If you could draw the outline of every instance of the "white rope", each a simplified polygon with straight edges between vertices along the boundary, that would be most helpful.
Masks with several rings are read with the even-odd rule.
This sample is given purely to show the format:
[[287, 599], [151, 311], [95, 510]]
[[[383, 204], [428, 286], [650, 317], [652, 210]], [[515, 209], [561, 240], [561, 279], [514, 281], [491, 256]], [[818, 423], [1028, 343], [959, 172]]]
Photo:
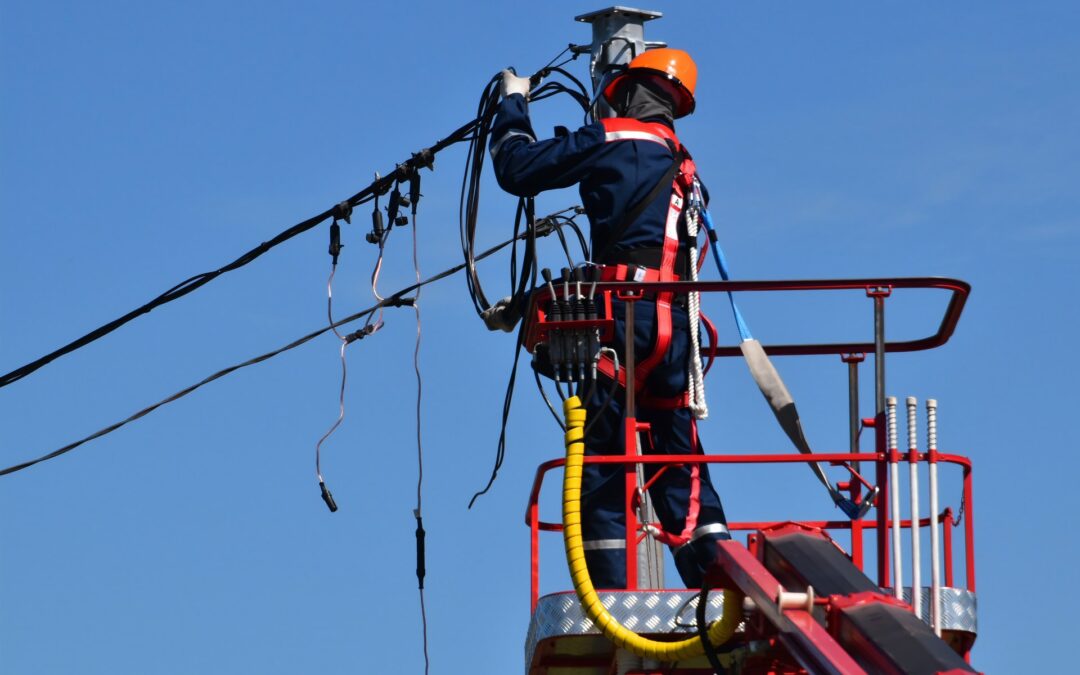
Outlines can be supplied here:
[[[691, 291], [688, 295], [688, 307], [690, 338], [690, 359], [688, 379], [689, 408], [695, 419], [703, 420], [708, 418], [708, 409], [705, 397], [704, 372], [700, 351], [700, 293]], [[697, 239], [699, 231], [700, 206], [695, 189], [691, 197], [689, 207], [686, 212], [686, 222], [688, 238], [694, 244], [689, 248], [690, 280], [696, 282], [698, 278], [698, 254]]]

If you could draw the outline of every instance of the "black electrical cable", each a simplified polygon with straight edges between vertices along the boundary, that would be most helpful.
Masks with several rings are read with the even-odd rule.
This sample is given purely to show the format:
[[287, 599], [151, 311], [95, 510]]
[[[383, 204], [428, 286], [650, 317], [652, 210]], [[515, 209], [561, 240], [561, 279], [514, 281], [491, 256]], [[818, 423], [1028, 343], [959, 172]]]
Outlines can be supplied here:
[[[706, 612], [710, 587], [708, 580], [704, 580], [699, 594], [695, 615], [698, 636], [702, 643], [706, 657], [717, 675], [725, 675], [727, 671], [720, 661], [719, 657], [708, 636], [708, 625], [706, 617]], [[725, 611], [729, 608], [724, 607]]]
[[497, 477], [498, 472], [505, 458], [506, 440], [506, 430], [513, 397], [519, 359], [524, 342], [526, 322], [522, 320], [515, 345], [514, 358], [503, 405], [500, 432], [495, 461], [491, 475], [485, 487], [473, 495], [469, 502], [468, 506], [470, 510], [478, 498], [489, 491]]
[[[491, 129], [500, 99], [501, 74], [493, 77], [482, 91], [477, 110], [478, 125], [469, 143], [459, 202], [459, 226], [463, 256], [468, 268], [466, 279], [468, 291], [479, 316], [492, 307], [484, 291], [475, 267], [474, 252], [480, 199], [480, 187]], [[569, 94], [586, 110], [589, 104], [588, 96], [583, 84], [571, 74], [558, 66], [551, 66], [570, 48], [567, 47], [529, 80], [534, 90], [530, 93], [531, 100], [539, 100], [561, 93]], [[536, 282], [535, 247], [527, 240], [523, 256], [522, 275], [518, 276], [516, 250], [511, 266], [511, 292], [510, 311], [520, 311], [530, 284]], [[524, 213], [527, 225], [532, 226], [533, 201], [530, 197], [518, 201], [516, 224]], [[554, 72], [566, 78], [576, 85], [575, 90], [557, 81], [540, 84], [541, 80]]]
[[[260, 355], [218, 371], [200, 381], [181, 390], [131, 415], [92, 434], [38, 458], [0, 469], [0, 476], [11, 474], [63, 455], [91, 441], [106, 435], [146, 415], [163, 406], [181, 398], [210, 383], [243, 368], [263, 362], [285, 352], [296, 348], [338, 327], [366, 317], [383, 307], [398, 306], [411, 303], [411, 299], [404, 296], [409, 293], [430, 284], [446, 278], [464, 269], [466, 265], [462, 263], [441, 272], [418, 283], [402, 289], [373, 306], [334, 322], [299, 338], [278, 349]], [[475, 256], [477, 261], [484, 259], [509, 246], [514, 240], [509, 239]], [[358, 339], [365, 336], [357, 335]]]
[[540, 394], [547, 407], [552, 414], [556, 422], [564, 432], [566, 428], [565, 424], [561, 418], [547, 395], [542, 382], [539, 371], [534, 367], [533, 369], [535, 381]]
[[459, 223], [463, 256], [467, 267], [466, 280], [469, 294], [479, 315], [491, 306], [483, 292], [475, 267], [473, 252], [481, 183], [487, 143], [498, 102], [501, 75], [495, 75], [486, 85], [481, 95], [476, 114], [478, 125], [467, 149], [466, 168], [463, 176], [461, 194], [459, 201]]
[[[479, 175], [482, 169], [483, 154], [498, 98], [498, 75], [485, 88], [486, 98], [482, 98], [477, 117], [463, 125], [430, 147], [415, 153], [392, 172], [376, 180], [346, 200], [317, 215], [300, 222], [248, 251], [233, 261], [215, 270], [195, 275], [177, 284], [141, 306], [87, 333], [81, 337], [39, 358], [0, 376], [0, 388], [19, 380], [57, 359], [105, 336], [138, 317], [194, 291], [221, 275], [247, 265], [271, 249], [313, 228], [345, 208], [350, 209], [388, 191], [394, 182], [424, 167], [431, 167], [436, 153], [455, 143], [469, 141], [470, 155], [479, 154], [474, 158], [476, 182], [471, 193], [479, 199]], [[565, 53], [565, 49], [531, 79], [538, 80], [555, 71], [573, 81], [583, 93], [585, 87], [571, 74], [557, 66], [551, 67], [552, 63]], [[466, 259], [470, 261], [470, 292], [478, 279], [475, 274], [475, 259], [467, 254]], [[577, 94], [560, 84], [563, 90], [577, 98]], [[473, 146], [479, 146], [480, 153], [473, 153]], [[484, 298], [477, 282], [475, 287]], [[472, 221], [473, 232], [475, 228], [475, 216]]]
[[575, 216], [565, 218], [565, 224], [569, 225], [572, 228], [576, 235], [581, 249], [583, 259], [587, 260], [591, 260], [590, 248], [584, 235], [581, 229], [576, 222]]
[[560, 227], [556, 232], [567, 261], [569, 268], [573, 269], [577, 267], [577, 266], [571, 253], [567, 239], [561, 229]]
[[[421, 288], [417, 288], [413, 296], [413, 307], [415, 312], [417, 325], [413, 362], [417, 385], [416, 408], [417, 475], [415, 516], [416, 521], [417, 559], [416, 573], [418, 580], [419, 601], [422, 626], [422, 646], [425, 665], [424, 669], [425, 675], [429, 674], [430, 664], [428, 644], [428, 629], [424, 591], [424, 580], [426, 572], [425, 551], [425, 541], [426, 533], [423, 526], [422, 509], [422, 493], [424, 473], [424, 463], [422, 439], [422, 405], [423, 383], [420, 367], [420, 352], [422, 336], [422, 329], [420, 303]], [[411, 200], [412, 212], [412, 255], [416, 281], [420, 284], [421, 280], [418, 253], [418, 231], [417, 204], [419, 197], [419, 177], [417, 176], [412, 189], [415, 194]]]
[[[617, 395], [617, 391], [619, 386], [619, 372], [620, 368], [617, 353], [612, 350], [612, 354], [614, 370], [613, 371], [613, 377], [609, 386], [606, 397], [595, 413], [591, 415], [592, 419], [587, 423], [582, 434], [587, 437], [589, 432], [603, 414], [610, 406]], [[586, 398], [586, 403], [591, 399], [592, 389], [590, 389], [590, 393]], [[603, 351], [611, 348], [605, 348], [600, 351]], [[594, 379], [593, 386], [597, 383]]]
[[387, 191], [397, 178], [426, 166], [431, 167], [435, 154], [449, 146], [462, 141], [475, 130], [480, 120], [475, 119], [462, 126], [432, 146], [414, 154], [387, 176], [376, 180], [345, 201], [317, 215], [300, 222], [248, 251], [233, 261], [215, 270], [195, 275], [177, 284], [141, 306], [97, 328], [56, 350], [0, 376], [0, 387], [6, 386], [32, 373], [51, 362], [105, 336], [138, 317], [158, 307], [178, 299], [198, 289], [221, 275], [246, 265], [271, 249], [313, 228], [345, 208], [349, 209]]

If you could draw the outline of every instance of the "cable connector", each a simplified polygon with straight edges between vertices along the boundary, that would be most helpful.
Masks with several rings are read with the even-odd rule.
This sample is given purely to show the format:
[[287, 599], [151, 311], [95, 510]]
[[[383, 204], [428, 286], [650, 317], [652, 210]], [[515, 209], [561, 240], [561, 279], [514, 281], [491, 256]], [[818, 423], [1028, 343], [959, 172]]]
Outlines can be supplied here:
[[549, 235], [554, 231], [556, 226], [555, 219], [551, 217], [544, 217], [535, 221], [533, 225], [534, 232], [536, 237], [543, 237]]
[[382, 212], [376, 207], [372, 214], [372, 231], [366, 235], [366, 240], [370, 243], [376, 244], [380, 243], [384, 235], [385, 231], [384, 221]]
[[413, 215], [415, 216], [418, 203], [421, 197], [420, 186], [421, 179], [418, 171], [414, 171], [409, 177], [409, 189], [408, 204], [411, 205]]
[[337, 512], [338, 507], [331, 493], [323, 481], [319, 482], [322, 500], [325, 502], [331, 513]]
[[415, 306], [415, 298], [411, 297], [405, 297], [393, 296], [386, 299], [383, 305], [385, 307], [401, 307], [408, 306], [410, 307]]
[[376, 326], [373, 324], [364, 327], [356, 331], [345, 336], [344, 340], [346, 344], [350, 344], [371, 334], [376, 331]]
[[387, 208], [387, 219], [390, 227], [397, 226], [403, 226], [407, 224], [408, 220], [407, 216], [399, 215], [401, 205], [409, 206], [408, 198], [401, 195], [399, 188], [396, 185], [390, 196], [390, 202]]
[[335, 267], [337, 265], [340, 252], [343, 247], [340, 240], [340, 227], [336, 217], [330, 227], [330, 241], [328, 251], [329, 254], [332, 258], [332, 263]]
[[416, 540], [416, 575], [418, 579], [418, 586], [420, 590], [424, 590], [424, 580], [426, 575], [425, 552], [425, 539], [426, 533], [423, 527], [422, 516], [419, 509], [414, 509], [413, 513], [417, 524], [415, 532]]

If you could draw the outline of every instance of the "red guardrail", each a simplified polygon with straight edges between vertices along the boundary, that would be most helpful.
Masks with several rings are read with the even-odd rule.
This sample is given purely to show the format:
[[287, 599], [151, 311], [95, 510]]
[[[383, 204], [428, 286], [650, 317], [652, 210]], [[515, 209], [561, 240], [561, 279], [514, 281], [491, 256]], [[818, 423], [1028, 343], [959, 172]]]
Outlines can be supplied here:
[[[818, 453], [811, 455], [789, 454], [585, 456], [585, 464], [616, 464], [620, 465], [705, 463], [712, 464], [767, 464], [864, 462], [889, 465], [888, 453]], [[565, 459], [554, 459], [539, 465], [531, 490], [525, 520], [530, 529], [531, 550], [530, 557], [530, 606], [534, 611], [539, 595], [539, 531], [563, 531], [562, 523], [542, 521], [539, 515], [539, 501], [545, 475], [550, 471], [565, 465]], [[971, 461], [965, 456], [935, 452], [933, 460], [940, 463], [956, 465], [962, 468], [962, 502], [960, 506], [964, 513], [964, 554], [965, 588], [975, 592], [975, 576], [972, 469]], [[878, 519], [797, 522], [828, 531], [851, 531], [850, 553], [855, 564], [866, 573], [863, 564], [863, 529], [875, 530], [878, 538], [888, 537], [888, 531], [878, 531]], [[943, 530], [944, 586], [952, 586], [954, 582], [954, 550], [951, 531], [955, 525], [952, 507], [945, 507], [939, 515], [939, 524]], [[791, 519], [780, 521], [745, 521], [728, 523], [730, 531], [754, 531], [779, 525]], [[636, 520], [628, 519], [628, 529], [633, 528], [640, 542], [646, 535], [640, 531]], [[930, 462], [930, 453], [918, 453], [919, 462]], [[901, 520], [901, 529], [911, 530], [911, 520]], [[928, 517], [919, 520], [920, 527], [929, 527], [931, 521]], [[627, 507], [633, 498], [632, 494], [627, 497]]]

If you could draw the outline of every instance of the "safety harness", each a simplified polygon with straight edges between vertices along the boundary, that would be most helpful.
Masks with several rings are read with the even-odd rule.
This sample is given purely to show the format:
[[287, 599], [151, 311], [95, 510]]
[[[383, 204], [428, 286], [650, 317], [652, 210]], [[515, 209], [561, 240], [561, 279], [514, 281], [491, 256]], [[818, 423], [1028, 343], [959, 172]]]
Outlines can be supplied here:
[[[697, 244], [700, 193], [693, 159], [672, 130], [665, 125], [623, 118], [602, 119], [606, 142], [645, 141], [659, 144], [671, 149], [673, 164], [651, 191], [625, 214], [621, 222], [611, 232], [596, 259], [601, 265], [600, 281], [676, 282], [682, 276], [677, 269], [696, 282], [699, 265]], [[698, 450], [696, 420], [705, 418], [708, 413], [704, 400], [704, 374], [708, 368], [702, 365], [699, 346], [699, 325], [704, 322], [712, 345], [718, 344], [715, 329], [701, 314], [698, 293], [689, 293], [687, 299], [691, 344], [687, 391], [675, 397], [656, 397], [647, 390], [648, 378], [670, 348], [672, 336], [672, 305], [676, 295], [671, 292], [659, 292], [655, 298], [656, 339], [650, 351], [635, 367], [635, 394], [644, 406], [657, 409], [691, 408], [691, 435], [693, 447]], [[663, 244], [655, 267], [621, 262], [604, 264], [613, 260], [612, 246], [669, 184], [671, 195], [665, 220]], [[680, 547], [709, 532], [698, 532], [697, 524], [700, 507], [700, 466], [691, 465], [691, 493], [683, 531], [677, 534], [667, 532], [654, 525], [646, 525], [646, 532], [664, 544]], [[601, 354], [597, 369], [610, 379], [618, 379], [619, 385], [626, 388], [625, 371], [617, 369], [612, 358], [606, 354]], [[685, 236], [680, 236], [680, 222], [684, 223]], [[638, 253], [638, 261], [648, 258]]]
[[[670, 149], [673, 155], [673, 164], [649, 194], [628, 210], [621, 222], [612, 230], [596, 259], [602, 265], [600, 279], [606, 281], [665, 282], [684, 278], [677, 270], [684, 257], [689, 260], [679, 268], [694, 281], [697, 277], [698, 257], [696, 248], [697, 216], [682, 219], [685, 207], [694, 194], [696, 167], [690, 155], [672, 130], [665, 125], [624, 118], [607, 118], [602, 120], [605, 131], [605, 142], [644, 141], [660, 144]], [[656, 339], [648, 355], [639, 362], [635, 369], [635, 394], [645, 406], [657, 409], [692, 408], [696, 419], [704, 419], [708, 414], [704, 405], [702, 376], [707, 369], [702, 367], [698, 346], [698, 328], [701, 318], [697, 293], [689, 294], [688, 303], [692, 347], [690, 385], [689, 391], [675, 397], [656, 397], [647, 391], [647, 378], [660, 362], [670, 347], [672, 335], [672, 319], [671, 308], [675, 298], [672, 292], [661, 292], [655, 297], [656, 315]], [[619, 255], [610, 250], [627, 229], [668, 184], [672, 190], [665, 222], [663, 244], [655, 266], [618, 262], [607, 264]], [[598, 368], [609, 380], [617, 377], [614, 362], [608, 355], [602, 355]], [[715, 331], [711, 323], [705, 320], [712, 344], [716, 344]], [[686, 238], [680, 237], [679, 224], [684, 219], [687, 225]], [[617, 374], [620, 386], [626, 386], [625, 372], [621, 370]], [[698, 391], [697, 401], [690, 395], [690, 391]], [[639, 261], [651, 257], [638, 255]]]

